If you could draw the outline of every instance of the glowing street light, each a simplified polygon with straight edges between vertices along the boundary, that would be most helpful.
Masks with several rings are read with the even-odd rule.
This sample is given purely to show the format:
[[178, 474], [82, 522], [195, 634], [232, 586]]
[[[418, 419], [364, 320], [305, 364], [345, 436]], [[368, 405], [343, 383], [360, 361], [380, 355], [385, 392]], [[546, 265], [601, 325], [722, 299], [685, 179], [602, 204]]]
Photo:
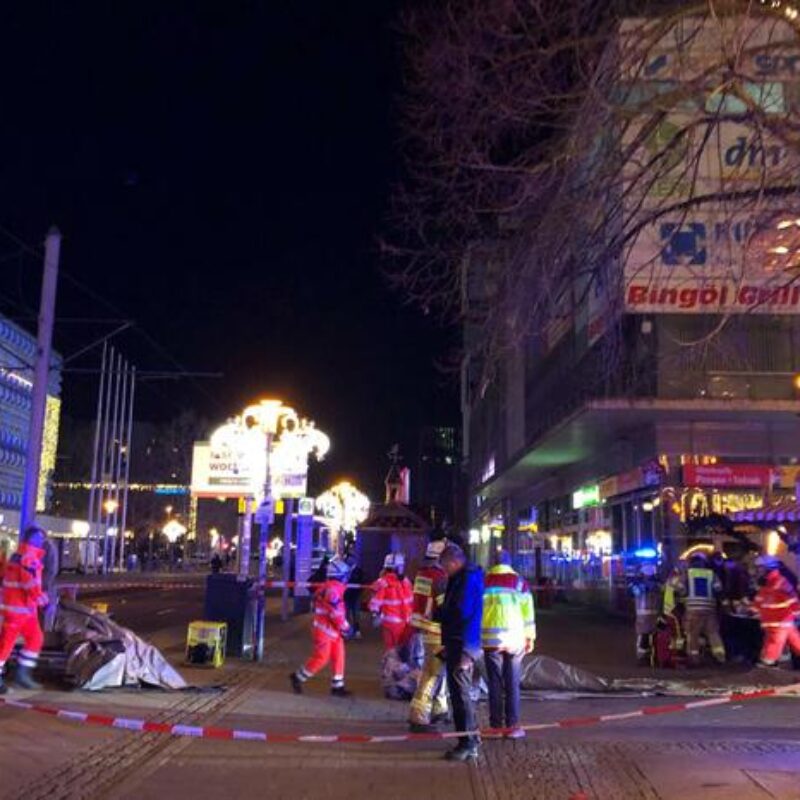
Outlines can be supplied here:
[[104, 509], [109, 516], [113, 514], [119, 508], [119, 504], [116, 500], [112, 499], [107, 499], [103, 505]]
[[365, 520], [369, 514], [370, 502], [369, 498], [348, 481], [341, 481], [330, 488], [316, 499], [316, 507], [325, 517], [332, 521], [334, 525], [338, 530], [350, 533], [354, 532], [359, 524]]
[[177, 540], [187, 532], [187, 528], [176, 519], [171, 520], [163, 526], [162, 531], [170, 544], [173, 545], [177, 542]]

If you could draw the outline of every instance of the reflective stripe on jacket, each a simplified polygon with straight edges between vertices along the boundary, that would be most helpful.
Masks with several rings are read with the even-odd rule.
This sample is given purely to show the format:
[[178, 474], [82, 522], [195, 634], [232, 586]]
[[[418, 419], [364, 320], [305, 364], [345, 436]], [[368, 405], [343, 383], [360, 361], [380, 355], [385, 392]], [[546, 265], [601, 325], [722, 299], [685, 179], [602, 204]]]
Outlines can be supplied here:
[[379, 615], [383, 623], [390, 624], [408, 624], [411, 618], [412, 598], [412, 587], [407, 578], [400, 579], [394, 572], [388, 572], [372, 585], [374, 593], [369, 603], [370, 612]]
[[422, 567], [416, 575], [413, 587], [411, 625], [421, 633], [425, 644], [441, 645], [441, 624], [433, 619], [436, 612], [443, 603], [447, 580], [446, 574], [439, 564], [431, 564]]
[[694, 567], [688, 569], [684, 589], [685, 603], [687, 610], [705, 610], [716, 609], [716, 597], [721, 589], [721, 584], [714, 571], [708, 568], [700, 568]]
[[350, 628], [346, 618], [346, 607], [344, 601], [345, 586], [338, 581], [328, 580], [320, 587], [314, 595], [313, 602], [313, 610], [314, 616], [313, 629], [328, 638], [337, 639]]
[[483, 600], [482, 629], [482, 646], [486, 649], [501, 650], [509, 652], [519, 652], [525, 649], [526, 642], [535, 640], [536, 633], [534, 603], [530, 589], [526, 581], [509, 566], [499, 565], [488, 570], [485, 578]]
[[778, 570], [772, 570], [767, 574], [765, 585], [760, 588], [754, 600], [754, 605], [760, 619], [763, 628], [790, 628], [794, 626], [794, 621], [800, 611], [800, 601], [788, 581], [782, 576]]
[[[41, 561], [30, 555], [23, 543], [15, 554], [10, 558], [5, 566], [2, 587], [3, 591], [2, 610], [7, 613], [22, 615], [30, 615], [37, 612], [40, 599], [43, 595], [41, 584]], [[32, 552], [34, 548], [26, 548]]]

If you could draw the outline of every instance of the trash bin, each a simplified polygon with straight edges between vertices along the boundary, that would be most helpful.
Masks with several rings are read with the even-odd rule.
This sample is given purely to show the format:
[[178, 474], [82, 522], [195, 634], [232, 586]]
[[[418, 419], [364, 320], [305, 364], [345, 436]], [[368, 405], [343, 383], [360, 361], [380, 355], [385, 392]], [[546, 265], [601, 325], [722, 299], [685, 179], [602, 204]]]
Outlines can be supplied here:
[[195, 621], [188, 626], [185, 662], [193, 666], [207, 666], [219, 669], [224, 663], [226, 651], [226, 642], [227, 626], [225, 622]]
[[239, 581], [236, 574], [220, 573], [207, 576], [204, 614], [205, 620], [211, 622], [224, 622], [227, 626], [227, 653], [234, 657], [252, 658], [254, 609], [253, 580]]

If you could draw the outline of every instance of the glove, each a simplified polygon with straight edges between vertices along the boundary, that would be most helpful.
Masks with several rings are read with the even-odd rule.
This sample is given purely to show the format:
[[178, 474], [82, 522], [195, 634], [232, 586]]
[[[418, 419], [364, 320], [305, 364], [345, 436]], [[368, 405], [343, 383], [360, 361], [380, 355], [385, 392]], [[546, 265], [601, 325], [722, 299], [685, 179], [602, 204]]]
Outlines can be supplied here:
[[48, 594], [42, 593], [37, 599], [37, 605], [43, 608], [49, 605], [50, 602]]

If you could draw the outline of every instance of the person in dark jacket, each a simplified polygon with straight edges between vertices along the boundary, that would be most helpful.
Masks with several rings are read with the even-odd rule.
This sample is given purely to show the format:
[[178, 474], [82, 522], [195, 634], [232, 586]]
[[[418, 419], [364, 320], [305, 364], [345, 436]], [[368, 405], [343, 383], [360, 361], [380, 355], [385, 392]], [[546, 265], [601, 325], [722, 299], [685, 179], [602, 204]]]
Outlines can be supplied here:
[[348, 580], [349, 585], [344, 594], [344, 600], [347, 612], [347, 618], [350, 625], [350, 638], [360, 640], [362, 637], [360, 625], [360, 616], [362, 592], [361, 585], [365, 584], [365, 574], [358, 562], [354, 548], [348, 548], [345, 557], [346, 562], [351, 569], [350, 576]]
[[482, 653], [481, 628], [483, 605], [483, 574], [479, 567], [469, 562], [463, 550], [455, 545], [448, 545], [441, 557], [440, 563], [449, 578], [443, 603], [438, 614], [442, 630], [442, 641], [448, 688], [450, 695], [456, 732], [461, 733], [457, 747], [447, 752], [445, 759], [464, 762], [477, 759], [480, 740], [476, 731], [478, 727], [475, 703], [472, 694], [475, 665]]

